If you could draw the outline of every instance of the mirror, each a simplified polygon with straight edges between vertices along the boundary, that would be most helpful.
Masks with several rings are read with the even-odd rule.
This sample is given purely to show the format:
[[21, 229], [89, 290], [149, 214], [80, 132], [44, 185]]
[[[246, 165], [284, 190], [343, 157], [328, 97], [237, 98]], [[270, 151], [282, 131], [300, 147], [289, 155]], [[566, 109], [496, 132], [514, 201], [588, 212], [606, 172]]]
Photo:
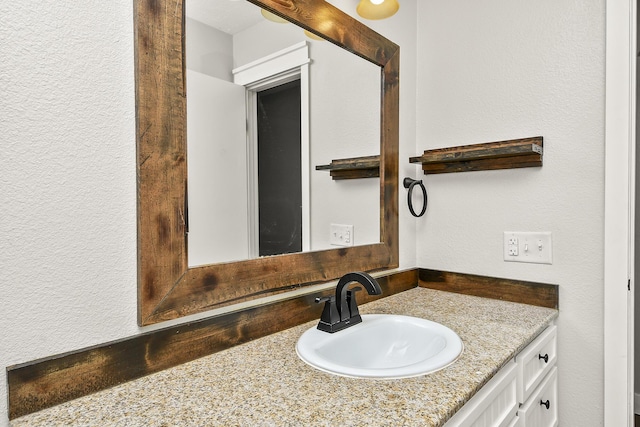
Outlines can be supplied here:
[[348, 271], [370, 271], [398, 267], [398, 127], [399, 47], [323, 0], [249, 0], [255, 4], [376, 65], [380, 74], [380, 117], [379, 242], [356, 246], [262, 257], [254, 259], [190, 267], [188, 263], [187, 202], [187, 121], [184, 0], [135, 0], [136, 121], [138, 190], [138, 321], [140, 325], [147, 325], [253, 299], [285, 292], [295, 288], [338, 278]]
[[[329, 164], [334, 158], [348, 158], [379, 154], [380, 80], [379, 67], [330, 43], [312, 40], [298, 26], [265, 20], [260, 8], [246, 1], [210, 0], [185, 0], [186, 17], [185, 26], [188, 171], [188, 263], [189, 267], [289, 253], [337, 248], [330, 241], [331, 224], [349, 224], [349, 245], [379, 243], [379, 178], [332, 181], [328, 172], [315, 170], [315, 165]], [[298, 56], [302, 65], [291, 68]]]

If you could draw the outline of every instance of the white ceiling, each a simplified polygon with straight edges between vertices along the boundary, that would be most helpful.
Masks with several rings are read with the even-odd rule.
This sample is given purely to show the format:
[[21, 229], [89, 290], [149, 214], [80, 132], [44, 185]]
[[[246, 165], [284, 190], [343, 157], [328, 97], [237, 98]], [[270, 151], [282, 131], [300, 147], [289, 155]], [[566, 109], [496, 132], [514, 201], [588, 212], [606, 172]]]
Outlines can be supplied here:
[[[197, 20], [219, 30], [231, 35], [248, 28], [263, 20], [259, 7], [252, 4], [245, 0], [185, 0], [186, 4], [186, 13], [187, 17]], [[327, 2], [332, 4], [353, 16], [355, 11], [355, 6], [358, 0], [328, 0]]]
[[244, 0], [186, 0], [186, 16], [199, 21], [219, 30], [229, 34], [234, 34], [260, 22], [263, 18], [260, 12], [260, 8]]

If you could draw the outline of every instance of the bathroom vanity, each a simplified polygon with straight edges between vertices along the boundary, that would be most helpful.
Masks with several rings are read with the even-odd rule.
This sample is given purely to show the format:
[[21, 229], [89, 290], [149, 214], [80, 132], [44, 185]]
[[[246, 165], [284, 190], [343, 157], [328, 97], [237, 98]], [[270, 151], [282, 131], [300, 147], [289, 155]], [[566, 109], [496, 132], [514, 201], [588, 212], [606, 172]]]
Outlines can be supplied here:
[[[317, 320], [300, 325], [164, 371], [13, 420], [13, 426], [62, 425], [243, 425], [260, 426], [315, 425], [480, 426], [484, 425], [519, 426], [556, 425], [545, 417], [557, 414], [555, 394], [555, 329], [553, 323], [559, 312], [554, 309], [458, 294], [419, 287], [360, 306], [362, 313], [402, 314], [430, 319], [451, 328], [463, 339], [463, 354], [450, 366], [426, 376], [395, 380], [369, 380], [340, 377], [319, 371], [305, 364], [296, 355], [295, 344], [303, 332], [317, 324]], [[503, 423], [485, 423], [489, 416], [502, 417]], [[549, 401], [549, 409], [539, 401]]]
[[557, 367], [555, 366], [557, 350], [556, 339], [556, 325], [551, 325], [511, 361], [506, 364], [471, 400], [447, 422], [445, 426], [492, 426], [527, 427], [558, 426], [557, 386]]

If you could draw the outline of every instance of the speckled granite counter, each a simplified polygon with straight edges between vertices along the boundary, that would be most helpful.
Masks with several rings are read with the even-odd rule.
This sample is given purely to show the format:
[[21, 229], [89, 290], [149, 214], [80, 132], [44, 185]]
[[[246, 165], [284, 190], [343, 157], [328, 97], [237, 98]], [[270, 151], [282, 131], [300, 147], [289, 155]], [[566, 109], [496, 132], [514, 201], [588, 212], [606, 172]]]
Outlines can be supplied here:
[[403, 314], [426, 318], [444, 324], [458, 333], [465, 345], [464, 353], [453, 365], [427, 376], [397, 380], [369, 380], [344, 378], [317, 371], [298, 359], [295, 350], [295, 342], [305, 330], [315, 325], [315, 321], [208, 356], [183, 365], [29, 415], [13, 420], [12, 426], [60, 425], [105, 426], [367, 426], [383, 425], [404, 426], [440, 426], [498, 371], [500, 367], [532, 341], [559, 314], [556, 310], [419, 288], [417, 288], [361, 306], [361, 313], [386, 313]]

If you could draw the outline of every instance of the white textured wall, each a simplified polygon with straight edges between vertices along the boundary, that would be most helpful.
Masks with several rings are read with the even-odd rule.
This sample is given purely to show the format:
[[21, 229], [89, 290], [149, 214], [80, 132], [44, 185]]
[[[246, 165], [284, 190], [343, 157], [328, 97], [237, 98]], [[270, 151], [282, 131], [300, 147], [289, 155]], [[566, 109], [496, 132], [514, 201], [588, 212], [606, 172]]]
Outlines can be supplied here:
[[[12, 2], [0, 0], [0, 87], [0, 135], [2, 148], [0, 158], [0, 267], [2, 274], [0, 289], [0, 425], [7, 425], [5, 367], [134, 335], [142, 331], [136, 324], [136, 229], [135, 120], [132, 1], [119, 0], [108, 2]], [[415, 0], [405, 0], [396, 20], [376, 24], [376, 29], [403, 46], [401, 109], [401, 160], [413, 155], [415, 128]], [[401, 263], [407, 268], [415, 265], [414, 225], [403, 208], [401, 214]], [[401, 162], [401, 175], [416, 168]]]
[[2, 148], [0, 158], [0, 266], [2, 273], [0, 288], [0, 413], [0, 425], [6, 422], [5, 366], [109, 341], [137, 333], [136, 318], [136, 200], [132, 2], [128, 0], [108, 2], [63, 2], [47, 0], [36, 2], [11, 2], [2, 0], [0, 4], [0, 88], [0, 135]]
[[[560, 284], [559, 348], [559, 384], [560, 426], [594, 426], [603, 424], [603, 303], [604, 75], [604, 1], [578, 2], [567, 0], [485, 0], [477, 2], [451, 0], [419, 2], [418, 21], [417, 150], [540, 135], [544, 136], [544, 167], [538, 169], [474, 172], [425, 177], [431, 203], [426, 216], [418, 222], [417, 264], [422, 267]], [[507, 263], [502, 260], [502, 232], [519, 231], [551, 231], [553, 235], [553, 265]]]

